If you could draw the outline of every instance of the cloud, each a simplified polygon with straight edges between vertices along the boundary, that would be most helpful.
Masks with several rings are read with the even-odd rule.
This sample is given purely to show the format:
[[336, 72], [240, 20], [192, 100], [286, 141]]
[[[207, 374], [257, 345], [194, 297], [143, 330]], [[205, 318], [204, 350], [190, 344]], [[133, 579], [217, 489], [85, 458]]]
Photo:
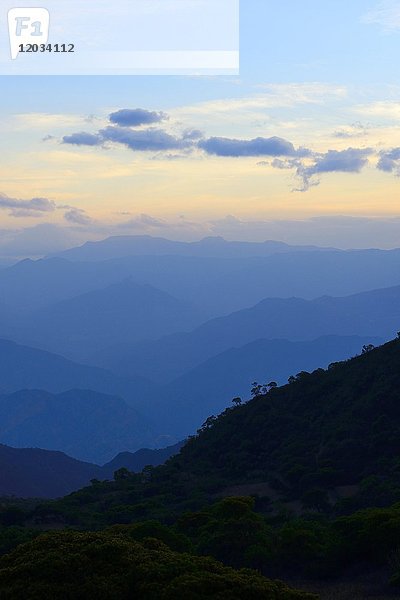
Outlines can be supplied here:
[[324, 154], [314, 153], [304, 153], [304, 158], [300, 153], [300, 157], [288, 158], [275, 158], [270, 164], [264, 161], [257, 164], [260, 166], [271, 166], [276, 169], [285, 170], [289, 170], [296, 169], [296, 175], [302, 182], [302, 187], [293, 189], [293, 191], [303, 192], [308, 191], [310, 187], [318, 186], [320, 181], [313, 179], [315, 176], [326, 173], [342, 172], [343, 173], [359, 173], [368, 163], [368, 156], [374, 152], [371, 148], [363, 149], [350, 148], [341, 151], [331, 150]]
[[379, 2], [376, 7], [368, 11], [362, 18], [362, 22], [366, 24], [375, 24], [380, 26], [384, 32], [389, 33], [394, 32], [400, 29], [400, 4], [398, 0], [384, 0]]
[[15, 217], [35, 217], [40, 216], [44, 213], [52, 212], [57, 209], [55, 202], [46, 198], [37, 197], [27, 200], [11, 198], [4, 194], [0, 193], [0, 209], [9, 210], [9, 215]]
[[13, 118], [13, 127], [18, 130], [35, 129], [41, 129], [49, 127], [55, 128], [64, 127], [73, 127], [78, 126], [78, 124], [82, 122], [82, 117], [74, 114], [62, 114], [38, 113], [33, 112], [29, 113], [17, 113]]
[[342, 127], [341, 129], [337, 130], [333, 133], [333, 137], [341, 139], [349, 139], [353, 138], [364, 137], [368, 135], [370, 127], [362, 124], [361, 122], [357, 122], [347, 127]]
[[192, 145], [191, 139], [178, 138], [161, 129], [151, 128], [140, 130], [135, 130], [127, 127], [109, 126], [99, 131], [97, 134], [82, 132], [63, 137], [63, 144], [95, 146], [101, 146], [107, 143], [112, 143], [121, 144], [132, 150], [141, 151], [163, 151], [175, 149], [183, 149]]
[[306, 166], [301, 162], [297, 167], [297, 176], [301, 179], [303, 183], [302, 187], [293, 191], [307, 192], [310, 187], [319, 185], [319, 180], [313, 180], [314, 176], [325, 173], [332, 173], [336, 172], [349, 173], [359, 173], [368, 163], [368, 156], [372, 154], [372, 149], [363, 149], [350, 148], [340, 151], [334, 150], [330, 150], [325, 154], [320, 155], [316, 154], [314, 164]]
[[271, 156], [295, 156], [297, 153], [293, 144], [287, 140], [277, 137], [266, 138], [260, 137], [250, 140], [243, 140], [220, 137], [213, 137], [202, 141], [197, 145], [209, 154], [225, 157], [248, 157]]
[[179, 161], [183, 159], [189, 159], [191, 151], [193, 147], [181, 150], [180, 152], [169, 152], [161, 151], [157, 153], [152, 156], [151, 160], [156, 161], [160, 160], [173, 162], [174, 161]]
[[400, 102], [396, 101], [378, 101], [367, 104], [361, 104], [354, 107], [354, 110], [359, 114], [369, 117], [382, 119], [386, 121], [389, 120], [393, 120], [398, 121], [400, 118]]
[[290, 244], [313, 245], [346, 249], [378, 247], [383, 248], [393, 248], [400, 247], [400, 217], [358, 217], [342, 215], [320, 216], [303, 219], [252, 220], [243, 220], [229, 215], [223, 218], [211, 221], [208, 230], [210, 235], [219, 235], [231, 240], [251, 241], [279, 240]]
[[339, 172], [358, 173], [368, 162], [367, 156], [372, 153], [372, 149], [361, 149], [349, 148], [342, 151], [330, 150], [318, 160], [310, 170], [314, 174], [320, 173]]
[[[284, 159], [284, 160], [276, 158], [272, 161], [271, 166], [275, 168], [283, 170], [287, 170], [300, 167], [302, 163], [297, 159]], [[261, 163], [259, 163], [260, 166], [265, 166]]]
[[63, 226], [51, 224], [40, 224], [32, 227], [10, 230], [0, 230], [0, 257], [35, 258], [81, 244], [90, 240], [99, 240], [111, 235], [142, 234], [156, 235], [161, 234], [164, 238], [192, 241], [208, 236], [222, 236], [227, 239], [241, 241], [254, 241], [277, 240], [292, 244], [331, 246], [342, 248], [369, 248], [374, 247], [389, 248], [400, 247], [400, 217], [356, 217], [343, 215], [314, 217], [305, 219], [262, 220], [262, 219], [247, 220], [231, 215], [210, 221], [189, 221], [183, 216], [170, 220], [143, 214], [125, 222], [117, 224], [105, 223], [97, 223], [86, 230], [83, 226]]
[[156, 229], [163, 229], [168, 228], [168, 222], [163, 219], [158, 218], [142, 213], [127, 221], [120, 223], [118, 227], [122, 229], [127, 229], [143, 231], [142, 230], [148, 231]]
[[400, 176], [400, 148], [395, 148], [389, 151], [385, 151], [380, 153], [380, 158], [376, 168], [384, 172], [391, 173], [395, 172], [396, 176]]
[[300, 105], [313, 105], [318, 104], [323, 105], [327, 100], [334, 101], [343, 101], [348, 95], [347, 87], [314, 82], [304, 83], [272, 84], [263, 84], [256, 87], [263, 92], [249, 96], [211, 100], [177, 108], [172, 113], [179, 118], [203, 117], [208, 118], [217, 116], [219, 120], [227, 115], [230, 120], [233, 113], [236, 119], [245, 113], [250, 112], [263, 113], [267, 110], [281, 108], [290, 108]]
[[203, 138], [204, 137], [203, 132], [197, 129], [187, 129], [182, 133], [182, 138], [186, 140], [198, 140]]
[[65, 136], [62, 139], [62, 143], [66, 144], [79, 145], [94, 146], [98, 146], [102, 145], [103, 141], [101, 137], [97, 134], [93, 134], [85, 132], [81, 132]]
[[148, 111], [148, 110], [138, 108], [136, 109], [122, 109], [109, 115], [110, 122], [123, 127], [137, 127], [143, 125], [148, 125], [160, 122], [164, 120], [168, 119], [168, 115], [163, 112]]
[[80, 225], [90, 225], [92, 222], [92, 220], [86, 213], [83, 209], [75, 208], [71, 208], [64, 214], [64, 218], [69, 222], [73, 224]]
[[279, 137], [264, 138], [260, 137], [248, 140], [220, 137], [203, 138], [202, 132], [198, 130], [185, 130], [180, 138], [161, 129], [155, 128], [149, 128], [137, 130], [124, 126], [108, 126], [95, 134], [82, 132], [63, 137], [63, 144], [98, 146], [108, 143], [115, 143], [124, 145], [133, 151], [148, 151], [159, 152], [171, 150], [183, 150], [197, 147], [203, 150], [208, 154], [224, 157], [295, 156], [307, 156], [312, 153], [303, 147], [296, 150], [291, 142]]
[[3, 230], [0, 239], [0, 255], [6, 257], [24, 258], [29, 257], [36, 258], [54, 252], [60, 251], [73, 246], [80, 244], [87, 239], [87, 236], [80, 231], [76, 231], [71, 227], [62, 227], [57, 225], [46, 223], [42, 223], [31, 227], [23, 228], [16, 230]]
[[[360, 173], [368, 163], [370, 154], [378, 155], [378, 169], [387, 172], [395, 172], [400, 175], [400, 163], [388, 152], [364, 148], [331, 149], [323, 154], [302, 146], [298, 146], [281, 136], [246, 138], [215, 136], [205, 137], [202, 130], [182, 127], [182, 122], [175, 122], [174, 126], [179, 128], [179, 134], [171, 128], [152, 127], [152, 123], [169, 118], [167, 114], [141, 109], [122, 109], [110, 114], [110, 121], [115, 124], [106, 126], [95, 133], [79, 132], [64, 136], [62, 140], [64, 144], [84, 145], [96, 147], [123, 146], [135, 152], [151, 152], [154, 160], [173, 161], [201, 158], [205, 155], [229, 158], [259, 158], [258, 166], [270, 166], [275, 169], [292, 171], [303, 184], [292, 191], [304, 192], [320, 184], [319, 176], [325, 173]], [[316, 84], [303, 85], [267, 86], [268, 94], [275, 95], [286, 95], [289, 102], [291, 92], [296, 98], [296, 102], [323, 102], [326, 95], [332, 95], [339, 100], [347, 94], [346, 89]], [[343, 140], [367, 136], [372, 126], [357, 121], [332, 133], [333, 137]], [[372, 105], [355, 107], [358, 112], [379, 114], [387, 108], [387, 103], [376, 103]], [[70, 218], [83, 223], [89, 218], [74, 212]], [[400, 112], [400, 103], [390, 103], [391, 110]], [[237, 99], [241, 102], [247, 99]]]
[[98, 132], [104, 141], [122, 144], [132, 150], [143, 151], [156, 151], [176, 149], [180, 149], [186, 147], [190, 142], [176, 137], [161, 129], [151, 128], [143, 130], [134, 130], [121, 127], [116, 127], [110, 126]]
[[295, 83], [273, 84], [269, 83], [256, 86], [264, 90], [270, 99], [275, 99], [276, 104], [279, 100], [286, 105], [292, 106], [300, 104], [323, 104], [327, 99], [331, 99], [341, 100], [347, 97], [348, 91], [346, 87], [318, 82], [306, 82], [302, 83], [296, 82]]
[[208, 222], [195, 222], [186, 218], [185, 215], [179, 215], [171, 219], [166, 219], [142, 213], [117, 224], [114, 229], [114, 235], [121, 235], [121, 231], [125, 234], [130, 233], [134, 235], [153, 235], [165, 237], [169, 239], [176, 239], [192, 241], [201, 238], [210, 234], [210, 228]]
[[29, 217], [43, 217], [45, 214], [52, 213], [57, 210], [65, 210], [64, 217], [69, 223], [76, 225], [90, 225], [92, 222], [91, 218], [87, 215], [83, 209], [78, 208], [67, 205], [58, 205], [53, 201], [46, 198], [38, 197], [26, 200], [11, 198], [4, 194], [0, 193], [0, 209], [9, 210], [9, 216], [18, 218]]

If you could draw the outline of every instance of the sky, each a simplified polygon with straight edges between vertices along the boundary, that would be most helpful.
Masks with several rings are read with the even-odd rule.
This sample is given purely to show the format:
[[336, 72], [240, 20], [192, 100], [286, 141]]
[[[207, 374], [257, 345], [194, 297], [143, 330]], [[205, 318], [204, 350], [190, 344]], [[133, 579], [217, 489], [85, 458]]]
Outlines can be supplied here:
[[241, 240], [277, 239], [288, 242], [352, 248], [370, 247], [391, 248], [400, 246], [400, 80], [398, 62], [400, 47], [400, 1], [367, 0], [282, 0], [278, 3], [265, 0], [242, 0], [240, 14], [240, 75], [188, 76], [73, 77], [0, 76], [0, 257], [36, 256], [109, 235], [148, 234], [172, 239], [193, 240], [212, 235]]

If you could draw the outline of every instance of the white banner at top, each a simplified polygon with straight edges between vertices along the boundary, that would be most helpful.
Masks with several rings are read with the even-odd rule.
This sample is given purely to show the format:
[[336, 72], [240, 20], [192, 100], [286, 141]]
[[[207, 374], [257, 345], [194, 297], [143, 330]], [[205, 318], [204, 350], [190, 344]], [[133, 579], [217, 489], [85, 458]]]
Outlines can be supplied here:
[[163, 74], [239, 74], [239, 0], [20, 0], [0, 1], [0, 75], [108, 75]]

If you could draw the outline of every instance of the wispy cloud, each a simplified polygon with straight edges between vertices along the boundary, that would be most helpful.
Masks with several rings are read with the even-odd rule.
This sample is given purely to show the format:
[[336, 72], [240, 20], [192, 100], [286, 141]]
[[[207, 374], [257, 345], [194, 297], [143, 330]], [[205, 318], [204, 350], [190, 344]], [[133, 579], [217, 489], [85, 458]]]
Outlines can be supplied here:
[[358, 105], [354, 107], [354, 112], [369, 117], [376, 117], [385, 120], [400, 120], [400, 101], [395, 101], [390, 100], [386, 101], [378, 101], [367, 104]]
[[37, 257], [62, 250], [82, 243], [88, 240], [100, 240], [110, 235], [137, 234], [161, 235], [166, 238], [192, 241], [207, 236], [222, 236], [226, 239], [249, 241], [279, 240], [291, 244], [298, 244], [326, 246], [335, 246], [341, 248], [367, 248], [374, 246], [385, 248], [400, 247], [400, 217], [357, 217], [346, 215], [337, 215], [287, 219], [252, 219], [240, 218], [232, 214], [211, 220], [199, 221], [191, 221], [182, 216], [168, 220], [154, 215], [140, 214], [114, 225], [107, 223], [98, 223], [88, 228], [70, 223], [65, 226], [46, 223], [14, 230], [2, 230], [0, 237], [0, 256], [8, 256], [24, 258], [28, 256]]
[[356, 122], [351, 125], [340, 128], [333, 132], [333, 137], [340, 139], [345, 139], [358, 138], [368, 136], [371, 126], [365, 125], [360, 122]]
[[11, 198], [4, 194], [0, 193], [0, 209], [4, 209], [9, 211], [9, 215], [15, 217], [33, 217], [40, 216], [44, 213], [54, 212], [57, 208], [55, 202], [46, 198], [37, 197], [26, 200]]
[[343, 100], [347, 97], [348, 93], [346, 86], [333, 85], [314, 82], [309, 83], [267, 84], [261, 84], [256, 87], [261, 91], [250, 96], [235, 98], [227, 98], [202, 102], [188, 106], [179, 108], [174, 110], [174, 114], [197, 115], [221, 114], [242, 111], [265, 110], [275, 108], [288, 108], [305, 104], [323, 104], [328, 100]]
[[83, 209], [75, 208], [71, 208], [65, 212], [64, 217], [67, 222], [77, 225], [82, 225], [86, 226], [91, 224], [92, 220]]
[[384, 0], [379, 2], [376, 7], [368, 11], [362, 18], [362, 22], [366, 24], [374, 24], [378, 25], [387, 33], [391, 33], [400, 30], [400, 2], [397, 0]]
[[119, 224], [118, 227], [122, 229], [126, 229], [136, 231], [136, 230], [149, 232], [162, 229], [167, 229], [169, 225], [167, 221], [163, 219], [154, 217], [150, 215], [146, 214], [141, 214]]
[[74, 207], [69, 205], [59, 204], [47, 198], [41, 197], [36, 197], [29, 199], [22, 199], [12, 198], [0, 192], [0, 210], [7, 210], [9, 216], [16, 218], [37, 218], [46, 216], [57, 211], [65, 211], [64, 216], [65, 220], [74, 225], [90, 225], [92, 220], [83, 209]]
[[56, 128], [67, 127], [74, 127], [86, 120], [83, 116], [72, 114], [48, 113], [37, 113], [33, 112], [31, 113], [22, 113], [16, 114], [13, 118], [13, 127], [18, 130], [27, 129], [42, 129], [46, 127]]

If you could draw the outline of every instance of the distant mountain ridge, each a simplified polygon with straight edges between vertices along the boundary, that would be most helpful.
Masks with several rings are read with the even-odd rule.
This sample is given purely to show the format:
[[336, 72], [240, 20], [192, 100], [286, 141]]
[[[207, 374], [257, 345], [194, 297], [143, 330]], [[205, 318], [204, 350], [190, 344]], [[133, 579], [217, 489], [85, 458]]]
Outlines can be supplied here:
[[[195, 436], [191, 436], [180, 452], [164, 465], [155, 469], [144, 482], [134, 478], [129, 482], [102, 484], [89, 495], [85, 490], [56, 504], [68, 523], [71, 501], [81, 506], [81, 523], [85, 523], [88, 514], [102, 522], [96, 515], [99, 506], [125, 514], [124, 508], [143, 510], [147, 506], [146, 518], [185, 514], [192, 502], [203, 507], [217, 498], [257, 495], [258, 510], [280, 518], [285, 507], [293, 514], [313, 511], [313, 520], [320, 524], [320, 515], [347, 515], [361, 508], [388, 506], [400, 500], [400, 472], [398, 467], [400, 452], [400, 337], [375, 349], [366, 348], [362, 354], [350, 360], [333, 364], [326, 370], [318, 369], [311, 373], [299, 373], [286, 385], [257, 395], [250, 401], [237, 406], [232, 406], [217, 417], [208, 419]], [[372, 530], [381, 523], [383, 536], [388, 536], [396, 542], [393, 526], [387, 515], [377, 521], [372, 514], [362, 529], [355, 529], [358, 544], [363, 548], [365, 531]], [[294, 543], [303, 538], [303, 523], [299, 537], [294, 531]]]
[[145, 235], [140, 236], [112, 236], [99, 241], [87, 242], [81, 246], [72, 248], [58, 253], [54, 253], [49, 257], [61, 257], [69, 260], [88, 261], [96, 261], [129, 256], [152, 255], [171, 255], [213, 257], [237, 257], [266, 256], [278, 252], [305, 251], [322, 251], [334, 249], [307, 245], [290, 245], [283, 242], [268, 240], [264, 242], [248, 242], [228, 241], [219, 236], [210, 236], [194, 242], [175, 241], [164, 238]]
[[21, 345], [9, 340], [0, 339], [0, 394], [6, 394], [18, 391], [22, 389], [39, 389], [54, 393], [66, 392], [71, 389], [88, 389], [101, 393], [121, 396], [128, 404], [133, 405], [137, 399], [147, 395], [151, 390], [155, 391], [155, 384], [143, 378], [122, 378], [107, 370], [74, 362], [59, 355], [32, 347]]
[[[0, 302], [26, 313], [122, 282], [130, 277], [139, 285], [147, 284], [203, 311], [206, 318], [224, 315], [253, 305], [265, 298], [272, 297], [286, 298], [295, 296], [306, 299], [313, 299], [323, 295], [342, 296], [400, 284], [400, 250], [386, 251], [373, 250], [359, 251], [295, 251], [275, 253], [265, 256], [238, 257], [159, 255], [143, 255], [114, 258], [95, 262], [74, 262], [61, 258], [22, 262], [0, 271]], [[5, 338], [8, 334], [4, 327], [0, 334]]]
[[154, 450], [146, 448], [143, 448], [133, 453], [129, 452], [123, 452], [117, 455], [114, 459], [102, 466], [103, 476], [110, 478], [117, 469], [126, 468], [132, 472], [141, 472], [143, 468], [150, 465], [157, 466], [164, 463], [172, 456], [179, 453], [185, 442], [183, 441], [168, 447]]
[[263, 384], [273, 381], [280, 385], [287, 384], [288, 377], [302, 371], [313, 371], [318, 368], [327, 368], [330, 363], [346, 360], [360, 354], [364, 345], [383, 343], [380, 338], [355, 336], [341, 337], [332, 335], [319, 338], [311, 341], [291, 342], [287, 340], [257, 340], [239, 348], [233, 348], [209, 359], [164, 387], [159, 402], [155, 401], [155, 412], [159, 419], [160, 425], [169, 426], [168, 431], [177, 436], [193, 433], [209, 416], [218, 414], [231, 404], [232, 399], [239, 396], [244, 400], [249, 399], [253, 381]]
[[[337, 360], [342, 360], [358, 354], [364, 344], [380, 344], [381, 338], [352, 336], [354, 337], [328, 336], [305, 342], [291, 342], [287, 340], [257, 340], [241, 347], [230, 349], [209, 359], [183, 374], [172, 382], [158, 385], [141, 378], [131, 379], [119, 377], [108, 371], [71, 362], [58, 355], [0, 340], [0, 393], [18, 392], [22, 389], [45, 390], [53, 394], [69, 391], [73, 388], [121, 396], [141, 417], [136, 433], [138, 437], [147, 431], [151, 431], [151, 445], [160, 445], [187, 435], [192, 432], [212, 413], [218, 413], [231, 403], [232, 398], [237, 396], [248, 397], [252, 382], [256, 379], [262, 382], [273, 379], [279, 383], [285, 383], [289, 375], [302, 370], [311, 370]], [[51, 443], [50, 449], [58, 449], [51, 434], [47, 437], [41, 424], [42, 438], [32, 438], [32, 432], [20, 431], [18, 446], [35, 445], [47, 448], [46, 442]], [[96, 429], [98, 437], [107, 429], [107, 424], [97, 421]], [[98, 449], [96, 445], [89, 460], [96, 462], [102, 462], [97, 456]], [[43, 418], [48, 418], [48, 411], [52, 410], [51, 405], [44, 409]], [[80, 458], [67, 447], [62, 448]], [[9, 418], [9, 410], [3, 418]]]
[[188, 331], [205, 320], [200, 311], [162, 291], [148, 284], [139, 285], [129, 278], [118, 283], [72, 298], [32, 312], [26, 316], [21, 316], [14, 329], [16, 336], [29, 340], [30, 345], [37, 346], [78, 359], [84, 358], [97, 348], [127, 340], [156, 339], [164, 335], [177, 331]]
[[182, 442], [173, 446], [159, 450], [142, 449], [134, 453], [125, 452], [118, 455], [110, 462], [102, 466], [74, 459], [61, 452], [32, 448], [15, 448], [0, 444], [0, 496], [14, 496], [22, 498], [54, 498], [66, 495], [88, 485], [92, 479], [104, 480], [113, 478], [114, 472], [122, 468], [126, 468], [133, 472], [141, 472], [144, 467], [148, 465], [158, 466], [179, 451], [183, 444]]
[[44, 450], [36, 448], [28, 448], [18, 449], [0, 444], [0, 496], [14, 496], [22, 498], [53, 498], [66, 495], [84, 486], [88, 485], [91, 479], [101, 478], [102, 472], [101, 467], [74, 459], [61, 452]]
[[332, 334], [343, 336], [379, 337], [385, 340], [392, 338], [399, 328], [400, 320], [400, 286], [376, 290], [338, 298], [324, 297], [309, 301], [299, 298], [280, 299], [274, 298], [267, 298], [251, 308], [235, 312], [227, 316], [211, 320], [189, 333], [180, 333], [167, 336], [155, 342], [146, 342], [118, 347], [111, 347], [105, 352], [100, 352], [92, 358], [93, 362], [122, 375], [134, 364], [136, 375], [153, 377], [157, 381], [170, 381], [202, 363], [208, 359], [231, 348], [242, 346], [258, 339], [285, 339], [293, 341], [305, 341]]
[[[167, 469], [183, 481], [190, 476], [192, 481], [213, 481], [213, 490], [226, 488], [228, 480], [238, 486], [257, 481], [268, 482], [275, 494], [289, 501], [300, 499], [305, 492], [316, 490], [333, 490], [338, 486], [353, 486], [361, 506], [379, 506], [400, 500], [400, 476], [398, 468], [400, 449], [400, 337], [380, 347], [347, 361], [336, 364], [326, 371], [319, 369], [311, 374], [301, 373], [289, 384], [257, 397], [248, 403], [225, 413], [220, 419], [209, 424], [197, 438], [192, 438], [168, 467], [162, 467], [159, 480], [168, 480]], [[357, 505], [354, 497], [352, 506]]]
[[80, 460], [101, 463], [112, 459], [119, 452], [128, 450], [133, 451], [154, 443], [155, 435], [143, 418], [120, 398], [87, 390], [72, 390], [59, 394], [51, 394], [42, 390], [22, 390], [11, 394], [0, 396], [0, 443], [16, 447], [35, 447], [51, 450], [58, 450]]

